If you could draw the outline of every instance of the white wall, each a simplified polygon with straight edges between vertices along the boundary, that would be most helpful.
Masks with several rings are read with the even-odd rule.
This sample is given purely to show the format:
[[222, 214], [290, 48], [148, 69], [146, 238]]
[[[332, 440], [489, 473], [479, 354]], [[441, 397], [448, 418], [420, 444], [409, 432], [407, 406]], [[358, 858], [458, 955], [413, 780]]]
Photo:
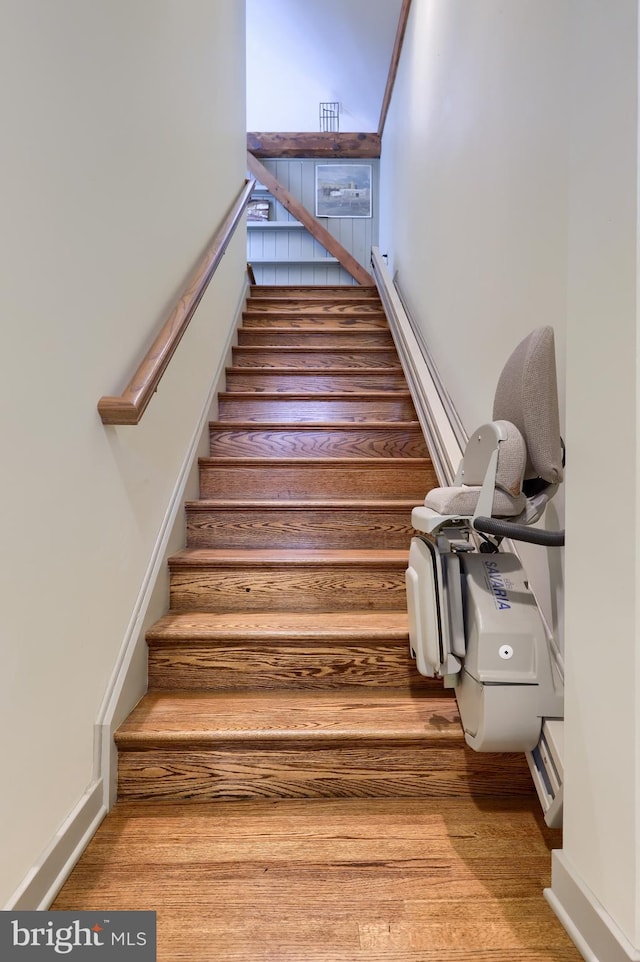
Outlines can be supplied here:
[[[468, 429], [488, 415], [497, 372], [512, 346], [534, 326], [548, 322], [555, 327], [561, 397], [566, 393], [566, 605], [558, 551], [550, 571], [540, 548], [525, 559], [534, 585], [560, 632], [562, 607], [566, 608], [565, 807], [563, 849], [555, 859], [551, 901], [588, 958], [608, 962], [640, 957], [639, 640], [638, 305], [638, 2], [595, 0], [482, 0], [413, 0], [405, 47], [384, 138], [381, 165], [381, 245]], [[563, 524], [563, 502], [557, 499], [557, 517], [547, 519], [550, 527]]]
[[2, 118], [2, 200], [0, 312], [4, 337], [1, 363], [3, 588], [0, 689], [2, 755], [0, 905], [6, 902], [93, 778], [93, 726], [138, 597], [158, 534], [244, 284], [245, 236], [239, 231], [140, 426], [105, 429], [95, 409], [99, 396], [121, 391], [243, 182], [245, 174], [244, 4], [219, 0], [165, 0], [57, 0], [4, 0], [0, 17], [0, 114]]
[[[566, 615], [567, 627], [566, 748], [571, 767], [566, 789], [566, 812], [563, 853], [574, 875], [584, 883], [634, 945], [640, 948], [639, 703], [640, 584], [639, 573], [638, 503], [640, 495], [638, 385], [638, 0], [621, 0], [611, 5], [585, 0], [572, 6], [571, 118], [567, 389], [567, 427], [572, 463], [567, 482], [567, 546]], [[622, 523], [600, 523], [603, 482], [615, 493], [615, 511]]]
[[376, 131], [398, 22], [401, 0], [385, 0], [374, 5], [368, 0], [247, 0], [247, 122], [249, 131], [319, 131], [319, 102], [337, 102], [341, 104], [340, 131]]
[[493, 390], [503, 362], [517, 338], [539, 323], [558, 325], [562, 350], [565, 306], [566, 186], [566, 93], [564, 75], [566, 3], [555, 0], [523, 0], [508, 6], [501, 0], [470, 4], [464, 0], [416, 0], [412, 10], [383, 147], [383, 177], [387, 188], [382, 197], [382, 246], [422, 327], [467, 428], [491, 409]]
[[[561, 412], [564, 408], [564, 353], [566, 301], [566, 217], [567, 85], [566, 81], [567, 3], [556, 0], [522, 0], [508, 5], [502, 0], [414, 0], [384, 137], [381, 163], [380, 246], [429, 347], [468, 432], [490, 417], [495, 386], [501, 367], [515, 345], [534, 327], [549, 323], [555, 328]], [[549, 575], [549, 565], [561, 569], [561, 554], [525, 546], [521, 552], [555, 635], [562, 637], [562, 570]], [[549, 512], [548, 527], [563, 527], [563, 494], [557, 496]]]

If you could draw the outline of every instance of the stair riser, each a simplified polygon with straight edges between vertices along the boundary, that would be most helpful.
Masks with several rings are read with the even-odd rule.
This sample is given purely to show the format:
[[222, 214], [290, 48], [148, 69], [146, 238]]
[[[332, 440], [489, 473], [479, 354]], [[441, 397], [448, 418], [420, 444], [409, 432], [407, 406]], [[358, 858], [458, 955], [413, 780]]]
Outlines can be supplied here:
[[373, 563], [360, 566], [345, 567], [317, 564], [300, 567], [220, 567], [214, 568], [181, 566], [171, 571], [170, 605], [173, 610], [212, 611], [218, 610], [235, 611], [315, 611], [364, 609], [377, 610], [403, 610], [406, 606], [405, 579], [405, 567], [378, 567]]
[[302, 374], [286, 372], [279, 372], [271, 374], [259, 372], [252, 373], [233, 371], [226, 374], [226, 391], [287, 392], [314, 393], [327, 393], [334, 391], [341, 393], [358, 393], [362, 391], [397, 391], [406, 390], [406, 380], [401, 372], [382, 372], [378, 374], [360, 374], [356, 372], [347, 374]]
[[238, 345], [243, 346], [308, 347], [323, 347], [340, 350], [347, 348], [374, 347], [393, 347], [393, 340], [390, 332], [385, 330], [364, 332], [359, 333], [354, 331], [343, 330], [312, 331], [276, 330], [251, 330], [241, 327], [238, 331]]
[[319, 312], [325, 307], [332, 307], [339, 306], [345, 308], [363, 305], [368, 310], [384, 311], [380, 298], [365, 294], [355, 294], [344, 297], [329, 297], [325, 294], [317, 294], [310, 296], [304, 295], [289, 297], [277, 294], [265, 294], [248, 298], [246, 304], [246, 310], [258, 311], [263, 306], [275, 310], [287, 310], [301, 307], [306, 310], [314, 309]]
[[276, 299], [262, 298], [259, 304], [249, 301], [243, 314], [243, 318], [263, 318], [271, 315], [286, 318], [307, 316], [317, 318], [328, 317], [331, 323], [343, 318], [360, 318], [370, 316], [382, 320], [386, 326], [386, 319], [383, 308], [379, 302], [353, 299], [349, 301], [337, 302], [316, 300], [312, 302], [304, 299], [287, 301]]
[[207, 511], [187, 508], [187, 546], [197, 548], [238, 548], [347, 549], [355, 547], [359, 549], [408, 549], [412, 533], [409, 510], [356, 512], [337, 509], [289, 510], [257, 507], [257, 509], [224, 509]]
[[292, 330], [313, 331], [321, 330], [328, 328], [333, 330], [337, 328], [358, 333], [362, 332], [388, 330], [388, 324], [385, 316], [365, 313], [342, 316], [331, 314], [324, 315], [307, 313], [279, 313], [273, 312], [268, 314], [244, 312], [243, 317], [243, 329], [249, 331], [287, 328]]
[[297, 370], [303, 370], [307, 368], [330, 370], [334, 368], [350, 368], [356, 371], [365, 368], [378, 368], [382, 370], [399, 369], [399, 361], [395, 349], [374, 349], [362, 352], [342, 351], [332, 351], [319, 348], [314, 351], [306, 351], [302, 348], [292, 351], [282, 348], [244, 350], [244, 348], [233, 348], [233, 363], [235, 367], [253, 369], [287, 368]]
[[294, 285], [290, 286], [274, 285], [255, 285], [251, 287], [251, 299], [256, 298], [271, 300], [284, 300], [287, 304], [292, 297], [305, 301], [324, 301], [330, 303], [361, 300], [380, 302], [378, 291], [372, 287], [364, 287], [356, 284], [349, 286], [316, 286]]
[[514, 797], [532, 795], [531, 777], [524, 756], [475, 753], [462, 744], [458, 748], [402, 746], [391, 743], [386, 747], [356, 748], [347, 742], [343, 746], [324, 749], [254, 750], [238, 745], [216, 750], [165, 750], [121, 751], [119, 770], [119, 798], [133, 800], [172, 800], [197, 801], [245, 799], [411, 797], [438, 798], [465, 797]]
[[[409, 693], [412, 687], [422, 688], [425, 680], [417, 673], [409, 656], [407, 644], [389, 643], [336, 645], [301, 642], [258, 644], [247, 642], [237, 644], [184, 642], [173, 644], [149, 644], [149, 688], [159, 690], [199, 690], [206, 689], [227, 691], [289, 689], [332, 690], [363, 686], [404, 689]], [[432, 682], [434, 688], [440, 683]]]
[[361, 427], [339, 429], [289, 429], [265, 430], [253, 429], [228, 431], [210, 428], [210, 452], [212, 457], [361, 457], [419, 458], [428, 457], [428, 450], [419, 429], [406, 428], [388, 429], [368, 429]]
[[382, 498], [415, 499], [417, 504], [423, 500], [427, 492], [436, 485], [433, 468], [418, 461], [414, 466], [410, 460], [398, 468], [392, 458], [377, 464], [336, 465], [308, 462], [303, 464], [270, 462], [269, 466], [221, 464], [217, 461], [200, 463], [200, 497], [205, 498], [228, 498], [231, 492], [241, 499], [285, 500], [331, 498], [346, 498], [358, 500], [368, 500]]
[[279, 422], [287, 424], [341, 421], [363, 423], [374, 421], [404, 421], [416, 419], [416, 413], [410, 398], [385, 398], [379, 396], [371, 399], [323, 396], [319, 398], [295, 396], [291, 398], [254, 398], [225, 395], [219, 397], [219, 420], [237, 420], [257, 422]]

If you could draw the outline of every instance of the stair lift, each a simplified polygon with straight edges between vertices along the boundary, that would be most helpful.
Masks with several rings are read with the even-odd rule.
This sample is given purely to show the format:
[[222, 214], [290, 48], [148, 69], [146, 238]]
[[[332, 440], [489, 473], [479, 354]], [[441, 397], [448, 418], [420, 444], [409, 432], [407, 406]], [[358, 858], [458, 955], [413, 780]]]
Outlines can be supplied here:
[[564, 451], [559, 425], [553, 328], [544, 326], [533, 331], [515, 348], [502, 371], [495, 394], [492, 421], [477, 429], [469, 440], [452, 486], [433, 489], [411, 515], [417, 535], [412, 539], [406, 581], [411, 651], [421, 675], [444, 678], [445, 686], [454, 688], [467, 744], [479, 752], [540, 752], [544, 720], [563, 718], [563, 684], [538, 607], [517, 554], [500, 546], [504, 538], [557, 548], [564, 544], [564, 533], [533, 528], [563, 479]]

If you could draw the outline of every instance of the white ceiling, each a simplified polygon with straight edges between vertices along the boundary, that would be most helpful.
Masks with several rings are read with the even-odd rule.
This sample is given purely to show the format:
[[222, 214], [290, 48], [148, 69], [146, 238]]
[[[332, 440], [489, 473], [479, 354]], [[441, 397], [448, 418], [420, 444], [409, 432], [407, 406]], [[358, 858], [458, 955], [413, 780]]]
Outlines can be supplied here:
[[341, 104], [340, 131], [345, 132], [377, 130], [402, 0], [246, 0], [247, 22], [247, 130], [252, 131], [319, 131], [318, 106], [321, 101], [337, 101]]

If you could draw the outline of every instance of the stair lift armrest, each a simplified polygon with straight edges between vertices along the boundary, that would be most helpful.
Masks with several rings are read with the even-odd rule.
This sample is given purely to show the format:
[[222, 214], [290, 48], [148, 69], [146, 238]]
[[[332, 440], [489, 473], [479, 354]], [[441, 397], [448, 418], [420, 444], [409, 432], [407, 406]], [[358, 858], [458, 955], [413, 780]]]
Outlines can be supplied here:
[[468, 528], [470, 519], [456, 515], [444, 515], [440, 514], [434, 510], [425, 506], [418, 506], [412, 510], [412, 527], [416, 530], [429, 535], [436, 535], [440, 529], [444, 526], [460, 529]]
[[498, 537], [550, 547], [560, 547], [565, 545], [565, 530], [550, 531], [489, 517], [475, 516], [473, 520], [473, 527], [477, 531]]
[[[507, 432], [503, 422], [490, 422], [477, 429], [469, 439], [453, 483], [457, 487], [464, 485], [481, 486], [474, 516], [490, 516], [492, 512], [500, 443], [507, 439]], [[424, 505], [414, 509], [412, 513], [412, 525], [416, 530], [433, 535], [440, 527], [447, 526], [463, 528], [469, 525], [471, 518], [457, 515], [442, 515]]]
[[508, 439], [506, 422], [493, 421], [480, 426], [468, 440], [463, 457], [453, 485], [482, 486], [474, 515], [491, 516], [494, 496], [500, 443]]

